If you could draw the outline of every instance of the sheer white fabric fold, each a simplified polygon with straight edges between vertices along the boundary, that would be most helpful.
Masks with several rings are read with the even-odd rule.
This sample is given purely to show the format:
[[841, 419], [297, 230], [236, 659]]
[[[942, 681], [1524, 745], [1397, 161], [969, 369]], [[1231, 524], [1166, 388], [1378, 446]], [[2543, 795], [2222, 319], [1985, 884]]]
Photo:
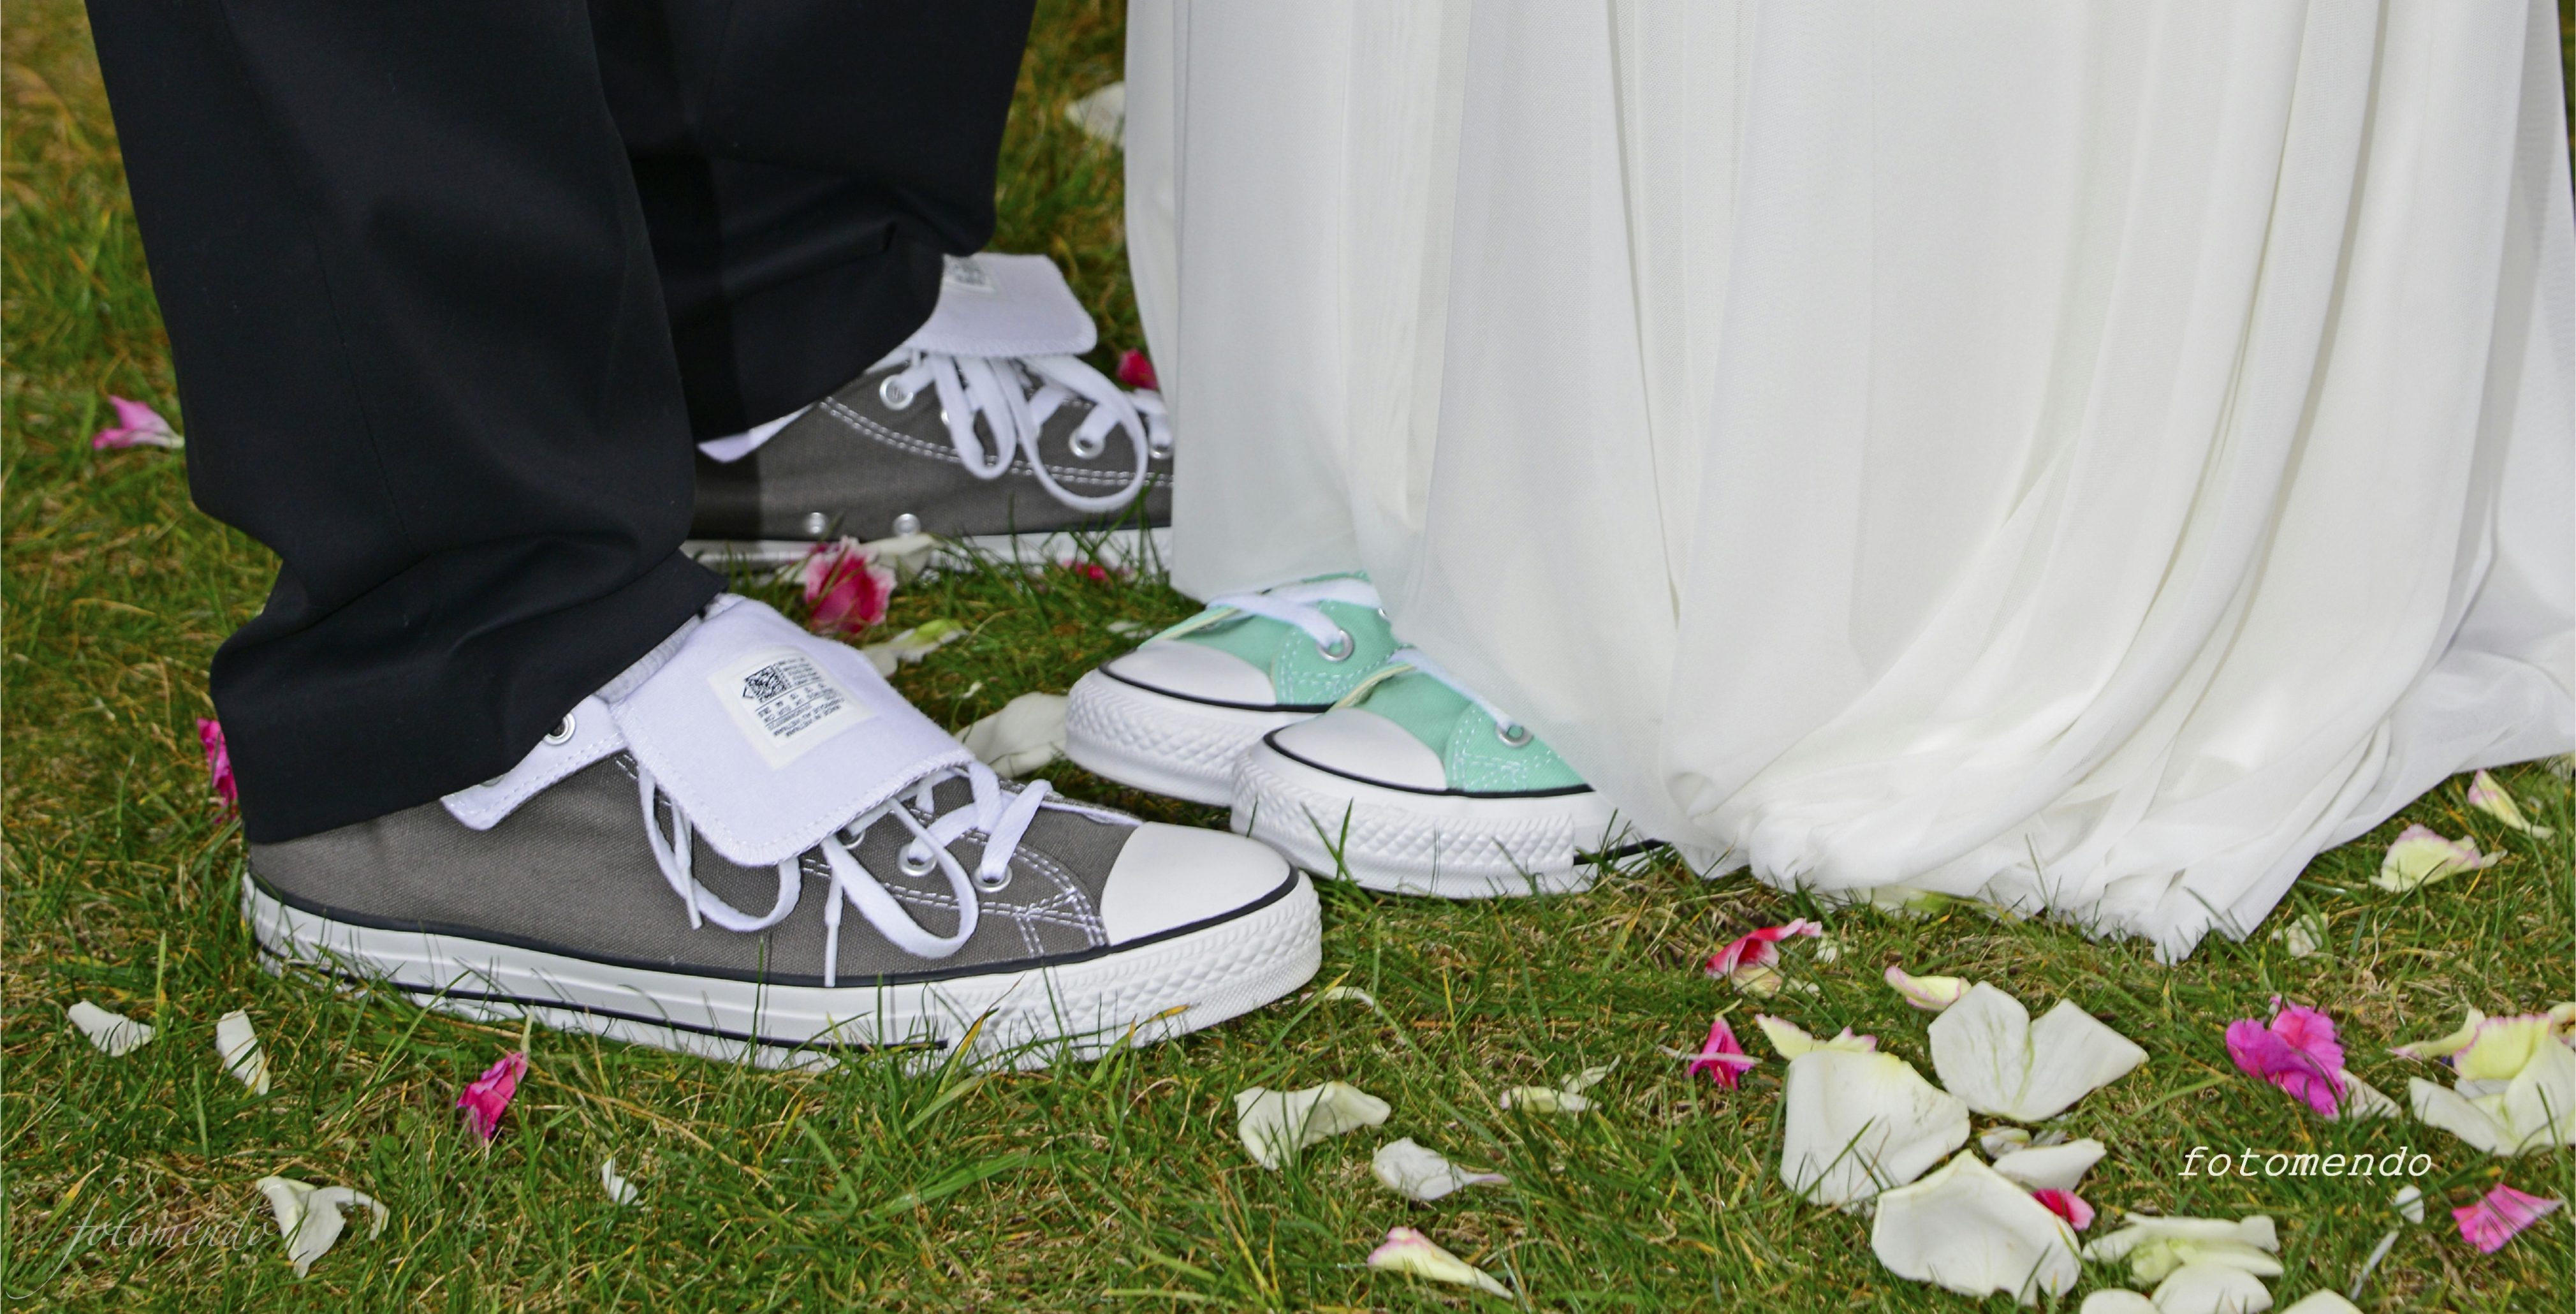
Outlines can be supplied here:
[[2318, 849], [2358, 834], [2452, 771], [2576, 749], [2576, 268], [2554, 13], [2534, 0], [2337, 0], [2075, 6], [2032, 0], [1930, 5], [1633, 0], [1201, 7], [1140, 0], [1129, 13], [1129, 235], [1145, 322], [1176, 422], [1194, 434], [1174, 506], [1177, 582], [1201, 596], [1365, 568], [1404, 638], [1517, 715], [1649, 830], [1770, 881], [1848, 894], [1894, 884], [2000, 899], [2186, 953], [2205, 933], [2250, 931]]

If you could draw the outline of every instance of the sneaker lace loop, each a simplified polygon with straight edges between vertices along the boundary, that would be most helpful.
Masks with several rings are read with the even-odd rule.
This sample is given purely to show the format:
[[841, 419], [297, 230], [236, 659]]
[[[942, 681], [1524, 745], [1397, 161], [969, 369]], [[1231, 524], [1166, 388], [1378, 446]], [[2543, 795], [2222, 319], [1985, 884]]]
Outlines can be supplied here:
[[1220, 595], [1209, 600], [1208, 609], [1157, 636], [1168, 639], [1217, 623], [1238, 614], [1258, 616], [1288, 624], [1306, 633], [1320, 649], [1329, 652], [1340, 648], [1345, 656], [1353, 637], [1318, 606], [1322, 602], [1337, 602], [1374, 609], [1380, 607], [1380, 597], [1366, 579], [1346, 577], [1305, 582], [1256, 593]]
[[[966, 471], [980, 479], [998, 479], [1023, 457], [1036, 480], [1058, 503], [1083, 512], [1109, 512], [1125, 507], [1146, 485], [1152, 458], [1170, 452], [1174, 438], [1159, 394], [1145, 390], [1129, 393], [1074, 356], [1050, 355], [997, 358], [961, 356], [904, 348], [888, 359], [901, 368], [889, 381], [899, 395], [919, 395], [925, 388], [936, 394], [955, 451]], [[1085, 460], [1104, 451], [1112, 431], [1125, 435], [1134, 453], [1134, 467], [1118, 490], [1102, 495], [1078, 494], [1059, 483], [1043, 458], [1039, 440], [1045, 422], [1076, 397], [1090, 404], [1091, 411], [1069, 439], [1075, 454]], [[990, 446], [976, 427], [979, 418], [993, 437]]]

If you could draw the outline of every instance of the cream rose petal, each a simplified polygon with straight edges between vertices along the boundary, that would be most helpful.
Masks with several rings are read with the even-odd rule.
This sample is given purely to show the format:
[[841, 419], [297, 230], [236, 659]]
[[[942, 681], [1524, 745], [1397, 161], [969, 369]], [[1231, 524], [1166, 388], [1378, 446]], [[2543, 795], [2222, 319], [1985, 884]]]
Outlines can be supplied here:
[[2075, 1191], [2086, 1173], [2106, 1154], [2105, 1144], [2091, 1137], [2055, 1145], [2014, 1150], [1996, 1158], [1992, 1166], [1997, 1173], [2029, 1190]]
[[1872, 1250], [1882, 1264], [1902, 1278], [1930, 1283], [1969, 1297], [1983, 1297], [2001, 1290], [2023, 1305], [2070, 1291], [2081, 1275], [2075, 1236], [2064, 1220], [1966, 1150], [1917, 1182], [1880, 1194], [1872, 1227]]
[[957, 736], [970, 753], [1002, 776], [1016, 777], [1038, 769], [1063, 755], [1067, 698], [1063, 695], [1031, 692], [1015, 697], [1001, 709], [971, 724]]
[[1462, 1169], [1438, 1153], [1405, 1137], [1381, 1147], [1372, 1158], [1372, 1172], [1379, 1182], [1399, 1194], [1418, 1201], [1432, 1202], [1471, 1185], [1508, 1183], [1508, 1178], [1502, 1174], [1472, 1172]]
[[1887, 1188], [1909, 1183], [1966, 1142], [1969, 1130], [1968, 1110], [1960, 1101], [1924, 1080], [1911, 1066], [1895, 1056], [1817, 1048], [1789, 1061], [1784, 1093], [1784, 1142], [1780, 1172], [1783, 1181], [1815, 1204], [1834, 1206], [1857, 1205]]
[[262, 1095], [269, 1093], [271, 1082], [269, 1065], [246, 1011], [236, 1010], [221, 1016], [216, 1025], [215, 1046], [228, 1071], [255, 1094]]
[[2062, 1001], [2034, 1025], [2021, 1002], [1982, 981], [1930, 1024], [1929, 1039], [1934, 1065], [1944, 1087], [1975, 1111], [2029, 1123], [2056, 1116], [2085, 1095], [2145, 1063], [2146, 1052], [2068, 1001]]
[[2390, 1053], [2398, 1056], [2430, 1060], [2448, 1057], [2471, 1045], [2477, 1038], [2487, 1017], [2479, 1010], [2470, 1007], [2460, 1028], [2442, 1037], [2392, 1047]]
[[2526, 819], [2515, 800], [2488, 771], [2480, 770], [2475, 773], [2465, 796], [2467, 803], [2512, 829], [2543, 839], [2553, 837], [2555, 833], [2552, 828], [2537, 826]]
[[84, 1000], [73, 1003], [67, 1011], [69, 1019], [96, 1049], [111, 1058], [121, 1057], [149, 1042], [155, 1034], [155, 1028]]
[[2490, 1154], [2509, 1157], [2533, 1149], [2576, 1144], [2576, 1053], [2559, 1044], [2541, 1045], [2521, 1072], [2495, 1091], [2493, 1081], [2467, 1082], [2458, 1091], [2418, 1077], [2409, 1081], [2409, 1095], [2414, 1116]]
[[2131, 1215], [2122, 1227], [2086, 1245], [2082, 1256], [2090, 1262], [2111, 1263], [2127, 1260], [2134, 1280], [2153, 1283], [2187, 1264], [2204, 1262], [2227, 1263], [2259, 1276], [2277, 1276], [2283, 1271], [2277, 1257], [2278, 1233], [2270, 1217], [2256, 1214], [2234, 1222], [2192, 1217]]
[[2425, 1209], [2423, 1203], [2423, 1194], [2419, 1187], [2410, 1184], [2400, 1187], [2392, 1198], [2392, 1207], [2409, 1222], [2420, 1223], [2425, 1220]]
[[2289, 955], [2295, 959], [2303, 959], [2320, 953], [2327, 942], [2327, 931], [2323, 917], [2313, 911], [2301, 915], [2272, 933], [2271, 938], [2283, 944]]
[[2035, 1143], [2032, 1134], [2026, 1129], [2013, 1126], [1992, 1127], [1977, 1136], [1979, 1147], [1989, 1159], [1998, 1160], [2017, 1151], [2032, 1148]]
[[1385, 1242], [1370, 1253], [1365, 1262], [1368, 1268], [1409, 1274], [1435, 1281], [1468, 1287], [1508, 1299], [1512, 1293], [1497, 1280], [1431, 1241], [1426, 1235], [1412, 1228], [1398, 1227], [1389, 1230]]
[[1345, 1083], [1336, 1081], [1296, 1091], [1275, 1092], [1256, 1086], [1236, 1094], [1239, 1138], [1255, 1160], [1275, 1172], [1306, 1147], [1359, 1127], [1382, 1125], [1392, 1113], [1388, 1103]]
[[287, 1246], [287, 1255], [299, 1278], [307, 1275], [312, 1264], [335, 1246], [345, 1227], [344, 1209], [364, 1206], [372, 1212], [371, 1237], [382, 1234], [388, 1215], [383, 1205], [365, 1194], [346, 1187], [316, 1187], [294, 1179], [271, 1175], [255, 1183], [266, 1197]]
[[2361, 1314], [2360, 1310], [2341, 1294], [2327, 1289], [2319, 1289], [2282, 1309], [2281, 1314]]
[[2258, 1314], [2272, 1307], [2273, 1298], [2261, 1279], [2243, 1269], [2222, 1263], [2196, 1262], [2180, 1267], [2158, 1284], [2152, 1296], [2158, 1314]]
[[1784, 1060], [1794, 1059], [1804, 1054], [1821, 1050], [1834, 1050], [1853, 1053], [1873, 1053], [1876, 1047], [1875, 1036], [1855, 1036], [1847, 1026], [1831, 1040], [1820, 1040], [1805, 1030], [1783, 1019], [1767, 1015], [1756, 1015], [1755, 1023], [1775, 1052]]
[[2372, 883], [2388, 891], [2404, 893], [2463, 872], [2480, 870], [2500, 862], [2505, 854], [2481, 854], [2471, 839], [2452, 841], [2419, 824], [2408, 826], [2386, 851], [2380, 871]]
[[1885, 969], [1884, 980], [1904, 998], [1909, 1006], [1925, 1011], [1940, 1012], [1957, 1002], [1967, 991], [1970, 984], [1961, 978], [1942, 976], [1914, 977], [1899, 967], [1892, 965]]
[[1504, 1090], [1497, 1100], [1502, 1109], [1537, 1113], [1569, 1114], [1589, 1111], [1593, 1102], [1582, 1094], [1549, 1087], [1517, 1086]]
[[634, 1205], [639, 1197], [639, 1191], [630, 1181], [617, 1172], [615, 1158], [611, 1156], [604, 1159], [600, 1169], [600, 1179], [604, 1192], [613, 1203], [622, 1206]]
[[2157, 1314], [2157, 1308], [2153, 1301], [2141, 1293], [2117, 1288], [2104, 1288], [2089, 1294], [2080, 1307], [2079, 1314]]

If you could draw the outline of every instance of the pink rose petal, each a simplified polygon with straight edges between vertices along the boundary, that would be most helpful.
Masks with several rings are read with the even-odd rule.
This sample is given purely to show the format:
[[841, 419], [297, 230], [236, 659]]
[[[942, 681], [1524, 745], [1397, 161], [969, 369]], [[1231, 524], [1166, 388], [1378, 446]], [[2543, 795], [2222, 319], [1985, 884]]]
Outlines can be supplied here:
[[1122, 352], [1116, 361], [1115, 376], [1119, 383], [1127, 388], [1150, 390], [1158, 389], [1157, 375], [1148, 357], [1141, 350], [1129, 349]]
[[213, 793], [228, 812], [238, 807], [238, 791], [223, 730], [217, 720], [198, 717], [196, 724], [208, 765]]
[[2332, 1020], [2319, 1011], [2295, 1005], [2284, 1007], [2275, 996], [2275, 1012], [2268, 1026], [2253, 1019], [2239, 1019], [2227, 1027], [2224, 1040], [2231, 1058], [2244, 1073], [2263, 1079], [2304, 1101], [2320, 1116], [2336, 1118], [2344, 1094], [2343, 1055]]
[[[1708, 960], [1704, 970], [1709, 977], [1728, 980], [1741, 987], [1754, 988], [1765, 994], [1777, 992], [1777, 978], [1773, 968], [1779, 958], [1777, 941], [1794, 936], [1818, 937], [1823, 933], [1821, 925], [1801, 918], [1784, 925], [1759, 928], [1735, 940]], [[1767, 990], [1757, 988], [1767, 982], [1771, 988]]]
[[2033, 1198], [2063, 1219], [2076, 1231], [2085, 1231], [2095, 1216], [2094, 1209], [2073, 1192], [2059, 1189], [2040, 1189], [2032, 1192]]
[[117, 417], [117, 424], [99, 430], [91, 439], [94, 450], [111, 450], [142, 446], [178, 449], [183, 441], [163, 417], [149, 405], [110, 394], [108, 400]]
[[1705, 1072], [1716, 1085], [1731, 1089], [1737, 1087], [1743, 1071], [1758, 1064], [1759, 1060], [1746, 1054], [1723, 1016], [1713, 1023], [1702, 1051], [1689, 1062], [1685, 1073], [1695, 1076]]
[[462, 1091], [455, 1106], [463, 1111], [467, 1124], [486, 1145], [497, 1136], [500, 1120], [514, 1096], [517, 1084], [530, 1066], [525, 1052], [512, 1052], [505, 1055]]
[[802, 570], [804, 600], [808, 608], [807, 627], [816, 633], [848, 635], [860, 633], [884, 619], [896, 584], [895, 572], [854, 539], [845, 537], [835, 542], [815, 545], [809, 552]]
[[2527, 1194], [2499, 1183], [2479, 1201], [2452, 1211], [2463, 1239], [2483, 1253], [2494, 1253], [2519, 1233], [2561, 1206], [2561, 1201]]

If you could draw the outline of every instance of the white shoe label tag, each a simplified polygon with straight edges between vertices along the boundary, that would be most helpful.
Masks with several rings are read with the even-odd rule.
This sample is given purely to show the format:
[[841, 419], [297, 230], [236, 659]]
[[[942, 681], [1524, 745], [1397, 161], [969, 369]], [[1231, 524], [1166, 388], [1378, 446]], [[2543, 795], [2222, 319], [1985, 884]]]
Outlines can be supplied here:
[[989, 294], [996, 290], [993, 280], [973, 255], [963, 257], [943, 256], [943, 286], [969, 292]]
[[783, 767], [844, 730], [869, 720], [874, 714], [805, 654], [788, 647], [759, 650], [716, 669], [706, 681], [750, 745], [774, 768]]

